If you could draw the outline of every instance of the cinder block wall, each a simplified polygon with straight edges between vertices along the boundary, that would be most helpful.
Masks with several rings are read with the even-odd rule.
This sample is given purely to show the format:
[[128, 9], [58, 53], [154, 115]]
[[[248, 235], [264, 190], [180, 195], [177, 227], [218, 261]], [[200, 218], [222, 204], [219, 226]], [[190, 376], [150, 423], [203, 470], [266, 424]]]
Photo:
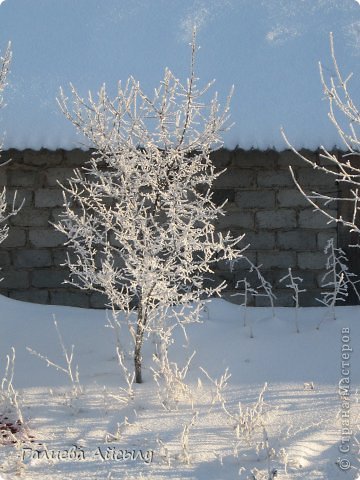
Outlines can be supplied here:
[[[303, 286], [308, 290], [301, 298], [302, 306], [316, 305], [315, 299], [320, 293], [320, 281], [324, 271], [325, 259], [323, 249], [329, 237], [338, 238], [335, 224], [328, 225], [321, 214], [312, 212], [312, 208], [297, 190], [289, 172], [289, 165], [293, 165], [297, 178], [306, 190], [319, 190], [325, 194], [338, 191], [333, 177], [314, 170], [289, 151], [279, 152], [237, 149], [233, 151], [221, 150], [213, 154], [214, 162], [219, 169], [228, 168], [218, 179], [215, 186], [214, 201], [221, 203], [228, 197], [227, 214], [218, 220], [217, 229], [223, 231], [231, 230], [238, 234], [246, 233], [242, 244], [251, 244], [245, 253], [256, 265], [262, 264], [263, 275], [273, 284], [277, 305], [292, 306], [291, 292], [278, 281], [287, 273], [288, 266], [304, 279]], [[6, 186], [9, 202], [17, 189], [17, 204], [24, 199], [25, 203], [20, 213], [9, 220], [9, 236], [0, 246], [0, 262], [2, 281], [0, 285], [0, 293], [12, 298], [31, 302], [101, 308], [105, 299], [98, 293], [85, 292], [61, 283], [69, 277], [66, 268], [61, 266], [65, 257], [64, 237], [51, 226], [50, 222], [56, 221], [62, 209], [63, 197], [57, 181], [64, 182], [72, 175], [73, 169], [82, 166], [91, 153], [78, 150], [68, 151], [51, 151], [11, 150], [2, 153], [2, 161], [13, 159], [10, 163], [0, 169], [0, 185]], [[229, 284], [227, 296], [230, 300], [241, 303], [242, 297], [234, 297], [236, 282], [246, 277], [251, 281], [246, 263], [242, 261], [230, 273], [228, 265], [218, 265], [215, 281], [226, 279]], [[256, 305], [267, 305], [267, 300], [260, 297], [256, 299]], [[308, 158], [315, 158], [316, 153], [304, 152]]]

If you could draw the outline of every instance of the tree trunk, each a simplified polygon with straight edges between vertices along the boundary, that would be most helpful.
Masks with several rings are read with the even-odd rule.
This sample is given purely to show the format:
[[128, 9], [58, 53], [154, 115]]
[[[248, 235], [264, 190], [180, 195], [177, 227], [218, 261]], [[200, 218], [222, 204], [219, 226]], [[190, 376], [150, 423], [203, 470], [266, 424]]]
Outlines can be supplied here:
[[134, 357], [135, 377], [135, 383], [142, 383], [142, 357], [141, 352], [143, 341], [144, 330], [146, 322], [146, 315], [143, 311], [142, 305], [140, 305], [138, 310], [137, 327], [135, 341]]
[[134, 356], [135, 376], [135, 382], [138, 383], [142, 383], [142, 361], [141, 350], [143, 338], [143, 329], [138, 322], [137, 328], [135, 346]]

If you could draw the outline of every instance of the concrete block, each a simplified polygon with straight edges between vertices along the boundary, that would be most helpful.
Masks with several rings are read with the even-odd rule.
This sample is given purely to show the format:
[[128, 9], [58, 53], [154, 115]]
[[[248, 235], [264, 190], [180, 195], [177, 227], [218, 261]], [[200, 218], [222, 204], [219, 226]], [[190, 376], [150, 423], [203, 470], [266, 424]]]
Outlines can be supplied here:
[[52, 291], [50, 293], [50, 303], [54, 305], [60, 305], [77, 307], [88, 308], [90, 307], [90, 295], [88, 292], [84, 292], [80, 290], [77, 292], [72, 292], [64, 288], [64, 289]]
[[269, 172], [263, 171], [259, 171], [257, 177], [257, 185], [260, 187], [290, 187], [294, 185], [294, 183], [290, 173], [284, 170], [274, 171]]
[[48, 228], [46, 229], [31, 229], [29, 233], [30, 244], [34, 246], [39, 248], [44, 247], [56, 247], [64, 244], [67, 239], [65, 235], [58, 231], [53, 228]]
[[[292, 273], [293, 277], [300, 277], [302, 280], [302, 282], [296, 282], [299, 284], [299, 288], [308, 290], [317, 287], [316, 273], [309, 270], [300, 270], [297, 268], [292, 268]], [[288, 274], [288, 269], [284, 269], [276, 272], [276, 274], [271, 282], [275, 289], [280, 289], [287, 288], [286, 285], [289, 284], [289, 280], [287, 279], [282, 282], [279, 281]], [[289, 292], [291, 290], [292, 294], [294, 293], [292, 289], [289, 288]]]
[[[274, 307], [294, 307], [295, 303], [292, 297], [292, 292], [288, 290], [273, 290], [276, 297], [274, 300]], [[257, 297], [254, 304], [258, 307], [266, 307], [270, 306], [269, 298], [265, 297]], [[289, 321], [294, 322], [294, 313], [289, 315]], [[300, 296], [300, 305], [302, 305], [301, 301], [302, 299]], [[294, 323], [294, 332], [296, 328]]]
[[14, 216], [10, 217], [9, 221], [11, 225], [25, 227], [38, 227], [42, 226], [44, 227], [49, 226], [50, 211], [46, 209], [37, 209], [26, 207], [25, 206]]
[[275, 232], [263, 231], [261, 232], [247, 232], [242, 243], [246, 244], [250, 243], [250, 250], [271, 250], [275, 248]]
[[[320, 307], [321, 303], [317, 301], [317, 298], [321, 299], [321, 289], [313, 289], [315, 290], [308, 291], [303, 293], [301, 297], [301, 306], [306, 307]], [[301, 322], [299, 325], [300, 331], [301, 333]]]
[[[244, 297], [243, 295], [239, 295], [239, 293], [243, 293], [242, 291], [238, 290], [230, 290], [223, 293], [222, 296], [223, 299], [231, 303], [239, 305], [243, 305], [244, 303]], [[255, 302], [253, 297], [249, 297], [247, 305], [250, 306], [254, 306]], [[242, 322], [242, 316], [240, 310], [239, 313], [239, 322]]]
[[62, 206], [64, 202], [63, 198], [62, 191], [59, 186], [59, 188], [45, 189], [47, 188], [37, 190], [35, 193], [35, 207], [41, 208], [46, 207], [55, 207]]
[[[0, 269], [4, 266], [10, 265], [11, 261], [10, 255], [9, 252], [4, 251], [0, 251]], [[0, 276], [1, 278], [1, 274], [0, 272]]]
[[277, 243], [278, 247], [282, 250], [295, 250], [299, 251], [310, 250], [316, 250], [316, 233], [309, 231], [303, 231], [295, 230], [297, 231], [283, 232], [277, 232]]
[[72, 178], [74, 174], [72, 168], [68, 167], [53, 167], [55, 168], [51, 168], [47, 169], [46, 174], [46, 184], [51, 187], [56, 186], [58, 186], [57, 180], [58, 181], [66, 186], [68, 184], [68, 180]]
[[[236, 272], [239, 271], [248, 271], [249, 267], [249, 262], [245, 259], [248, 258], [255, 265], [257, 261], [257, 257], [256, 252], [247, 250], [245, 250], [243, 257], [238, 259], [237, 261], [233, 263], [232, 267], [232, 271]], [[216, 263], [213, 267], [215, 272], [221, 271], [222, 272], [226, 272], [231, 270], [230, 261], [221, 260]]]
[[104, 295], [98, 292], [95, 292], [91, 294], [90, 299], [90, 306], [91, 308], [95, 308], [102, 309], [109, 308], [108, 304], [109, 302], [108, 298]]
[[32, 286], [40, 288], [57, 288], [61, 287], [64, 281], [68, 279], [69, 275], [65, 269], [60, 270], [44, 269], [35, 269], [32, 273], [32, 277], [31, 282]]
[[0, 278], [4, 279], [0, 282], [1, 288], [20, 289], [27, 289], [30, 285], [29, 272], [25, 271], [19, 271], [11, 269], [7, 269], [0, 272]]
[[225, 201], [229, 202], [230, 203], [234, 202], [235, 198], [235, 191], [232, 189], [218, 189], [213, 192], [212, 198], [213, 202], [217, 205], [221, 205]]
[[27, 190], [19, 189], [17, 190], [13, 188], [8, 188], [6, 191], [6, 200], [7, 204], [12, 206], [15, 198], [15, 208], [19, 208], [21, 205], [28, 207], [32, 206], [33, 197], [33, 193], [31, 190]]
[[25, 250], [19, 250], [14, 253], [14, 263], [15, 267], [20, 268], [29, 268], [46, 267], [52, 265], [51, 255], [49, 250], [23, 249]]
[[9, 185], [8, 180], [8, 176], [6, 167], [0, 167], [0, 187], [3, 187]]
[[253, 170], [246, 170], [233, 168], [229, 168], [214, 181], [213, 188], [214, 190], [228, 188], [243, 188], [245, 187], [250, 188], [255, 185], [256, 177], [256, 172]]
[[[304, 209], [299, 212], [299, 228], [320, 229], [333, 229], [335, 225], [335, 222], [327, 223], [330, 219], [318, 211], [314, 211], [313, 209]], [[337, 214], [337, 210], [328, 210], [328, 212], [336, 218]]]
[[221, 148], [221, 149], [215, 151], [211, 153], [210, 157], [215, 167], [220, 170], [229, 166], [231, 162], [232, 152], [226, 149]]
[[325, 247], [327, 244], [328, 240], [332, 238], [334, 241], [334, 245], [336, 249], [337, 247], [337, 232], [335, 229], [331, 230], [330, 229], [325, 232], [319, 232], [317, 235], [317, 246], [319, 250], [323, 251]]
[[24, 160], [24, 164], [28, 165], [45, 166], [49, 165], [54, 166], [62, 163], [63, 159], [63, 151], [61, 150], [51, 151], [46, 149], [42, 149], [39, 151], [29, 150], [25, 150], [23, 156]]
[[69, 248], [57, 248], [52, 251], [53, 256], [54, 267], [60, 266], [65, 263], [67, 258], [67, 254], [69, 254], [71, 261], [76, 261], [76, 256], [73, 251]]
[[49, 294], [47, 290], [27, 289], [29, 290], [11, 290], [9, 293], [9, 297], [16, 300], [33, 303], [42, 304], [47, 304], [49, 299]]
[[320, 170], [316, 169], [311, 169], [308, 168], [304, 169], [298, 169], [296, 176], [300, 185], [306, 190], [310, 187], [315, 187], [313, 186], [332, 188], [336, 191], [337, 187], [335, 182], [336, 176], [331, 174], [328, 174]]
[[308, 207], [311, 205], [308, 201], [298, 190], [294, 188], [295, 189], [281, 189], [276, 193], [277, 199], [277, 205], [280, 207]]
[[216, 226], [218, 230], [230, 229], [231, 227], [237, 229], [247, 228], [250, 229], [254, 228], [254, 214], [250, 212], [229, 212], [224, 216], [219, 217], [216, 223]]
[[326, 257], [323, 253], [319, 252], [301, 252], [299, 253], [298, 254], [298, 264], [299, 268], [304, 269], [312, 269], [310, 270], [322, 269], [324, 268], [326, 261]]
[[41, 173], [40, 171], [28, 170], [18, 170], [20, 169], [12, 170], [9, 169], [8, 175], [9, 177], [9, 181], [8, 185], [14, 187], [24, 187], [32, 189], [38, 186], [39, 180], [38, 178]]
[[225, 281], [227, 285], [231, 288], [234, 288], [234, 273], [230, 272], [231, 271], [225, 272], [226, 271], [219, 273], [210, 275], [209, 273], [204, 279], [203, 284], [204, 288], [208, 288], [210, 289], [215, 288], [221, 284]]
[[241, 168], [250, 167], [250, 168], [261, 167], [265, 168], [270, 169], [274, 168], [279, 157], [279, 153], [277, 151], [271, 150], [264, 151], [256, 150], [255, 149], [246, 151], [241, 149], [236, 149], [234, 152], [233, 160], [232, 164]]
[[57, 223], [64, 218], [61, 216], [64, 214], [65, 210], [64, 208], [53, 208], [52, 210], [51, 208], [50, 221], [53, 223]]
[[292, 267], [296, 266], [296, 256], [295, 252], [285, 251], [275, 251], [271, 252], [258, 252], [258, 265], [262, 264], [262, 269], [283, 268], [287, 269], [288, 267]]
[[6, 150], [1, 152], [1, 164], [10, 161], [12, 166], [15, 163], [19, 164], [23, 163], [24, 151], [11, 148], [11, 149]]
[[[278, 163], [279, 167], [284, 169], [289, 170], [289, 166], [290, 166], [296, 169], [296, 167], [305, 168], [310, 168], [304, 159], [303, 160], [296, 154], [291, 150], [288, 149], [281, 152], [279, 156]], [[302, 149], [299, 152], [301, 155], [310, 160], [317, 162], [318, 160], [318, 153], [307, 150]]]
[[82, 151], [84, 150], [76, 149], [72, 149], [74, 150], [64, 151], [64, 158], [62, 164], [64, 166], [72, 166], [73, 168], [77, 168], [83, 166], [91, 157], [92, 150]]
[[290, 229], [296, 226], [296, 214], [295, 210], [285, 209], [278, 209], [280, 210], [275, 210], [261, 211], [256, 213], [256, 224], [258, 228], [273, 229], [283, 228]]
[[7, 238], [1, 243], [1, 248], [12, 248], [21, 247], [25, 246], [26, 242], [26, 231], [23, 229], [14, 227], [10, 227], [9, 230]]
[[235, 200], [236, 204], [242, 209], [251, 209], [274, 208], [275, 206], [275, 191], [257, 190], [259, 191], [240, 191], [236, 193]]
[[[322, 267], [323, 269], [316, 274], [316, 283], [317, 287], [321, 288], [322, 287], [324, 283], [328, 283], [329, 280], [330, 282], [330, 277], [327, 277], [324, 281], [324, 276], [326, 275], [327, 271], [325, 267], [325, 261]], [[325, 256], [324, 257], [325, 259]]]

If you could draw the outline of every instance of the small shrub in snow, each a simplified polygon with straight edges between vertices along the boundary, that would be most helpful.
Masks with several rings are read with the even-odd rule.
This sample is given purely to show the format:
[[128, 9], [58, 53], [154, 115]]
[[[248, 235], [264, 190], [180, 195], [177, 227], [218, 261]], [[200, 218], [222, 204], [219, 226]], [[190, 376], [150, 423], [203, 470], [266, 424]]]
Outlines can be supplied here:
[[298, 333], [300, 332], [298, 322], [299, 299], [299, 294], [304, 292], [307, 290], [305, 289], [301, 289], [300, 290], [299, 285], [303, 280], [302, 278], [293, 276], [291, 268], [289, 268], [288, 271], [289, 273], [285, 276], [280, 279], [280, 283], [281, 282], [288, 280], [289, 283], [285, 286], [292, 289], [294, 293], [293, 297], [292, 297], [295, 303], [295, 320], [296, 332]]
[[65, 211], [56, 228], [67, 236], [67, 245], [75, 252], [76, 260], [67, 259], [72, 285], [105, 293], [111, 307], [128, 313], [136, 311], [136, 322], [133, 327], [135, 382], [142, 383], [142, 347], [145, 335], [150, 333], [154, 322], [162, 322], [174, 305], [185, 305], [190, 307], [177, 314], [178, 321], [198, 320], [200, 309], [196, 305], [205, 297], [220, 295], [227, 283], [206, 287], [204, 280], [212, 271], [212, 266], [222, 259], [234, 260], [242, 256], [238, 245], [242, 237], [234, 237], [229, 233], [224, 235], [215, 231], [214, 222], [224, 211], [225, 202], [219, 206], [214, 203], [211, 190], [214, 180], [223, 172], [216, 172], [209, 153], [221, 146], [221, 134], [227, 127], [230, 97], [222, 110], [216, 95], [209, 103], [205, 100], [212, 83], [200, 88], [194, 69], [196, 48], [195, 39], [192, 44], [190, 77], [183, 84], [168, 68], [153, 96], [148, 96], [132, 76], [124, 86], [120, 83], [115, 98], [110, 98], [104, 85], [95, 98], [91, 93], [86, 100], [71, 86], [73, 105], [69, 106], [68, 99], [61, 90], [59, 102], [62, 112], [90, 142], [96, 153], [82, 170], [76, 170], [68, 185], [64, 185]]
[[[162, 325], [156, 333], [157, 337], [156, 346], [156, 350], [153, 356], [154, 365], [151, 369], [153, 374], [154, 379], [158, 386], [158, 391], [161, 404], [167, 410], [177, 409], [180, 400], [190, 400], [193, 407], [193, 396], [190, 388], [185, 382], [186, 377], [192, 360], [196, 353], [195, 351], [191, 354], [182, 369], [177, 362], [169, 360], [169, 348], [173, 343], [172, 333], [174, 324], [166, 328]], [[183, 325], [183, 330], [186, 337], [186, 331]]]
[[[249, 298], [252, 296], [256, 296], [258, 292], [257, 291], [256, 289], [252, 288], [250, 283], [248, 282], [246, 277], [242, 280], [237, 281], [235, 288], [239, 288], [239, 289], [243, 290], [243, 293], [237, 293], [232, 295], [235, 296], [243, 296], [244, 300], [242, 304], [243, 308], [243, 326], [246, 327], [248, 323], [247, 318], [247, 309]], [[250, 323], [249, 328], [250, 326], [250, 337], [253, 338], [252, 324]]]
[[[327, 271], [324, 275], [321, 282], [321, 287], [328, 289], [321, 293], [322, 299], [315, 299], [328, 308], [331, 316], [334, 320], [336, 319], [335, 310], [335, 306], [337, 302], [345, 302], [348, 295], [349, 286], [351, 286], [355, 292], [360, 301], [360, 297], [356, 285], [360, 281], [353, 279], [357, 276], [350, 272], [347, 265], [348, 261], [344, 251], [340, 248], [335, 248], [333, 238], [328, 240], [328, 241], [323, 252], [327, 255], [326, 267]], [[321, 320], [317, 327], [318, 329], [323, 320]]]
[[30, 354], [34, 355], [43, 360], [48, 367], [52, 367], [59, 371], [64, 373], [68, 378], [72, 387], [70, 396], [68, 400], [69, 405], [77, 414], [80, 409], [80, 402], [79, 404], [80, 397], [83, 393], [83, 389], [80, 384], [78, 366], [74, 367], [73, 363], [74, 353], [74, 345], [72, 345], [69, 352], [66, 347], [56, 320], [54, 318], [54, 325], [65, 362], [65, 366], [62, 366], [52, 361], [47, 357], [28, 347], [26, 347]]
[[191, 430], [195, 425], [198, 418], [199, 412], [195, 411], [192, 415], [191, 420], [183, 425], [183, 428], [180, 437], [180, 450], [177, 451], [173, 449], [167, 444], [162, 441], [158, 436], [157, 443], [159, 447], [159, 455], [166, 464], [170, 467], [173, 461], [179, 461], [188, 465], [190, 465], [191, 461], [191, 453], [189, 439]]
[[[11, 44], [9, 43], [7, 48], [3, 57], [0, 58], [0, 110], [3, 106], [3, 92], [7, 84], [6, 81], [10, 66], [12, 55], [11, 48]], [[20, 209], [22, 205], [19, 207], [15, 207], [16, 199], [16, 192], [15, 192], [11, 209], [9, 211], [6, 202], [6, 191], [5, 186], [0, 193], [0, 223], [2, 224], [11, 216], [15, 215]], [[0, 225], [0, 244], [4, 241], [8, 235], [8, 231], [9, 227], [6, 225]], [[0, 146], [0, 153], [1, 151], [1, 144]]]
[[5, 372], [0, 387], [0, 409], [1, 413], [0, 418], [0, 443], [15, 443], [16, 435], [20, 430], [23, 424], [23, 418], [18, 401], [18, 393], [13, 386], [13, 382], [15, 363], [15, 350], [12, 346], [11, 352], [11, 356], [7, 354]]
[[236, 452], [239, 447], [241, 442], [245, 442], [245, 444], [256, 449], [258, 449], [255, 436], [259, 431], [263, 432], [264, 428], [264, 414], [265, 416], [264, 407], [264, 395], [267, 388], [266, 382], [259, 395], [258, 400], [251, 407], [247, 406], [245, 409], [239, 401], [238, 411], [234, 413], [230, 412], [225, 403], [223, 403], [223, 409], [229, 419], [233, 424], [234, 431], [238, 442], [235, 448]]
[[190, 464], [191, 458], [189, 439], [190, 433], [191, 428], [194, 427], [198, 417], [198, 412], [194, 412], [194, 413], [190, 421], [190, 422], [184, 424], [183, 431], [181, 437], [181, 445], [182, 451], [180, 455], [180, 459], [182, 460], [188, 465]]
[[217, 379], [215, 378], [213, 379], [204, 368], [200, 367], [200, 369], [205, 375], [208, 379], [210, 381], [212, 390], [211, 391], [211, 400], [210, 411], [215, 404], [218, 403], [222, 406], [223, 410], [225, 407], [225, 400], [224, 393], [228, 385], [228, 381], [231, 376], [227, 367], [224, 373]]
[[[271, 283], [265, 279], [260, 270], [262, 265], [256, 266], [245, 256], [243, 256], [240, 261], [245, 261], [249, 267], [249, 273], [255, 272], [257, 284], [253, 285], [245, 278], [236, 282], [235, 289], [243, 289], [243, 292], [234, 294], [234, 296], [240, 295], [244, 297], [244, 301], [242, 305], [244, 307], [243, 320], [244, 327], [247, 325], [247, 305], [251, 297], [267, 297], [272, 311], [273, 318], [275, 317], [274, 300], [277, 298], [273, 292]], [[254, 338], [252, 326], [252, 323], [249, 323], [250, 333], [250, 338]], [[236, 262], [236, 261], [230, 263], [231, 270]]]
[[25, 441], [32, 441], [33, 437], [29, 432], [24, 420], [19, 401], [19, 395], [13, 384], [15, 364], [15, 350], [13, 346], [11, 349], [11, 355], [6, 355], [6, 362], [5, 371], [0, 386], [0, 445], [13, 444], [18, 446]]

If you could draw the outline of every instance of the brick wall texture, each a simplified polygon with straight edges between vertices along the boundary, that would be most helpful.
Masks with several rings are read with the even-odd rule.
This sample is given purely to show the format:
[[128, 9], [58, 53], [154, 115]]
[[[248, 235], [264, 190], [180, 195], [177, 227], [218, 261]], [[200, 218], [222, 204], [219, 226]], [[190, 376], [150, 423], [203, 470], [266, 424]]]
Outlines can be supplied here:
[[[237, 234], [245, 234], [243, 245], [249, 244], [246, 254], [253, 263], [260, 265], [265, 278], [272, 283], [277, 297], [275, 304], [281, 306], [289, 306], [293, 304], [291, 291], [278, 281], [287, 273], [288, 267], [292, 267], [293, 273], [303, 278], [303, 288], [308, 289], [300, 298], [302, 306], [318, 305], [315, 299], [321, 292], [320, 285], [325, 266], [324, 247], [328, 238], [338, 238], [335, 223], [329, 224], [321, 214], [314, 212], [311, 206], [298, 191], [289, 171], [291, 165], [299, 182], [307, 192], [315, 190], [330, 194], [338, 192], [333, 176], [316, 171], [289, 151], [278, 152], [236, 149], [232, 151], [220, 150], [213, 154], [214, 162], [218, 169], [228, 168], [218, 179], [214, 187], [214, 201], [221, 203], [227, 198], [226, 215], [218, 220], [216, 227], [220, 231], [230, 230]], [[17, 190], [17, 204], [24, 200], [23, 208], [17, 215], [9, 219], [9, 236], [0, 246], [0, 262], [2, 281], [0, 285], [0, 293], [15, 299], [45, 304], [52, 304], [99, 308], [103, 307], [104, 299], [100, 294], [83, 291], [63, 283], [68, 277], [68, 270], [62, 266], [66, 253], [63, 236], [52, 227], [62, 209], [63, 195], [57, 181], [66, 182], [72, 175], [73, 169], [81, 167], [91, 154], [80, 150], [66, 151], [51, 151], [11, 150], [2, 153], [2, 161], [12, 160], [0, 169], [0, 186], [7, 186], [8, 199], [11, 203]], [[217, 265], [214, 281], [226, 279], [228, 283], [227, 299], [241, 304], [242, 296], [234, 296], [236, 283], [246, 277], [251, 282], [246, 262], [240, 261], [231, 272], [228, 265]], [[254, 303], [259, 306], [266, 305], [267, 299], [259, 296]], [[317, 159], [317, 152], [303, 152], [309, 159]], [[333, 204], [331, 208], [336, 213], [337, 206]]]

